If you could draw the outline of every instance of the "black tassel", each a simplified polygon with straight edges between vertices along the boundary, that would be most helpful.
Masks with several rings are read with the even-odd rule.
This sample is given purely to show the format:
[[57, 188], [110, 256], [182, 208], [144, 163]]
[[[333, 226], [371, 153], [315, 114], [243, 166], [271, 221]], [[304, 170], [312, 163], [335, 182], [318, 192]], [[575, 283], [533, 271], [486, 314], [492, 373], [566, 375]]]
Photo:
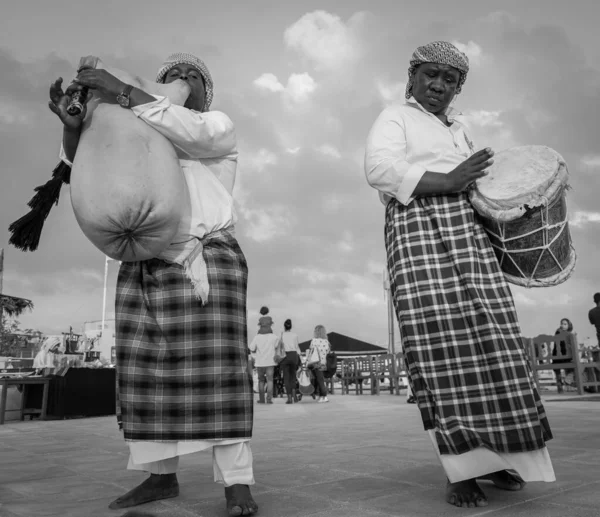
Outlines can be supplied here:
[[62, 183], [69, 184], [70, 182], [71, 167], [61, 161], [54, 169], [52, 177], [46, 184], [35, 188], [36, 195], [29, 201], [28, 205], [31, 209], [31, 211], [10, 225], [9, 230], [12, 234], [9, 240], [10, 244], [23, 251], [33, 251], [37, 249], [45, 220], [53, 206], [58, 204]]

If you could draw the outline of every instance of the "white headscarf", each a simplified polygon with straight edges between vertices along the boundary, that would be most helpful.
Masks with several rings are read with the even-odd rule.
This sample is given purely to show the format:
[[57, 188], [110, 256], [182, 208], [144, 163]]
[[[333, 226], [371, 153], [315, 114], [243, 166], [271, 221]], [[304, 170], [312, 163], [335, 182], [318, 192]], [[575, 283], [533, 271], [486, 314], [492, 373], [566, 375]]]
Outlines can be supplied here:
[[172, 68], [179, 64], [188, 64], [193, 66], [198, 69], [203, 79], [205, 87], [205, 102], [202, 112], [208, 111], [213, 98], [213, 81], [209, 71], [204, 62], [192, 54], [186, 53], [175, 53], [170, 55], [159, 69], [156, 78], [156, 82], [163, 83], [166, 75]]

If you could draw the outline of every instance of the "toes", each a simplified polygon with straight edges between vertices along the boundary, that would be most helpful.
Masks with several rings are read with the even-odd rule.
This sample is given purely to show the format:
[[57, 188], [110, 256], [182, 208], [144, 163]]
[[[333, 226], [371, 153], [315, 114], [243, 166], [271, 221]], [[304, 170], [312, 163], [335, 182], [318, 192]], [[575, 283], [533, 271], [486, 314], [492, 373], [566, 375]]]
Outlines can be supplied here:
[[228, 508], [228, 515], [232, 517], [237, 517], [243, 515], [243, 508], [237, 505], [234, 505]]
[[484, 507], [488, 506], [489, 503], [487, 499], [483, 497], [479, 497], [476, 502], [476, 506], [479, 507]]

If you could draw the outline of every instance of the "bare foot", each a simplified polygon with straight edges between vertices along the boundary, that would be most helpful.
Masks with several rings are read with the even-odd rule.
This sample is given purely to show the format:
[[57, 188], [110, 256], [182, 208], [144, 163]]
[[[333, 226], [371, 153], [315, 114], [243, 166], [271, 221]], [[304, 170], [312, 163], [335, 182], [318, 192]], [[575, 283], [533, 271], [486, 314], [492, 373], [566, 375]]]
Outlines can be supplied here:
[[496, 486], [502, 489], [512, 491], [518, 491], [523, 489], [526, 483], [515, 471], [507, 470], [502, 470], [482, 477], [480, 478], [492, 481]]
[[450, 504], [460, 507], [466, 508], [483, 507], [488, 506], [488, 502], [487, 498], [474, 479], [453, 483], [448, 482], [446, 489], [446, 501]]
[[234, 517], [245, 515], [252, 515], [258, 511], [258, 506], [253, 499], [248, 485], [237, 484], [229, 487], [225, 487], [225, 493], [228, 515]]
[[162, 475], [153, 474], [139, 485], [122, 496], [113, 501], [109, 506], [110, 509], [119, 509], [131, 507], [157, 500], [175, 497], [179, 495], [179, 486], [175, 473]]

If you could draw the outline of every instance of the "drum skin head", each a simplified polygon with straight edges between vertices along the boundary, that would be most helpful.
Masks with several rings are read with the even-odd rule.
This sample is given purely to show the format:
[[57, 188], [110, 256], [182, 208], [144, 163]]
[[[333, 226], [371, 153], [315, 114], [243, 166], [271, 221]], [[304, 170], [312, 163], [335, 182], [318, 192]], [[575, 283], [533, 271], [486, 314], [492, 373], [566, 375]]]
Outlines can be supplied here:
[[521, 217], [526, 209], [546, 204], [556, 196], [560, 194], [568, 179], [568, 172], [565, 161], [560, 154], [547, 146], [531, 145], [510, 148], [494, 154], [494, 162], [488, 170], [488, 175], [477, 180], [475, 188], [470, 191], [470, 198], [474, 207], [481, 215], [502, 221], [508, 221]]

